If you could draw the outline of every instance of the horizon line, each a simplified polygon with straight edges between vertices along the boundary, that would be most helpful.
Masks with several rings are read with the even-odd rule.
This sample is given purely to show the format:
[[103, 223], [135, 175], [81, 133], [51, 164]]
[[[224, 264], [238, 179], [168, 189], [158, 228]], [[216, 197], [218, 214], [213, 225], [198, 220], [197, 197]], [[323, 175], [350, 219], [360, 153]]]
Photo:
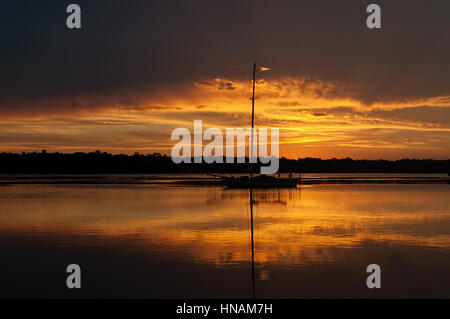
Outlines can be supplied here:
[[[83, 154], [87, 155], [92, 154], [104, 154], [114, 156], [124, 156], [131, 157], [135, 156], [156, 157], [161, 157], [170, 158], [172, 157], [162, 153], [157, 152], [149, 153], [144, 154], [137, 151], [133, 154], [121, 153], [112, 153], [104, 151], [99, 150], [93, 151], [89, 151], [63, 152], [59, 151], [51, 152], [44, 149], [40, 151], [22, 151], [16, 152], [0, 151], [0, 155], [8, 154], [13, 155], [41, 154], [55, 154], [68, 155]], [[311, 157], [310, 156], [304, 157], [290, 158], [283, 156], [277, 158], [280, 160], [294, 160], [308, 159], [328, 161], [331, 160], [341, 160], [364, 161], [388, 161], [392, 162], [406, 160], [427, 161], [425, 160], [440, 161], [449, 161], [450, 158], [445, 159], [423, 158], [414, 158], [406, 157], [398, 159], [386, 159], [382, 158], [374, 159], [356, 159], [349, 157], [333, 157], [329, 158]], [[196, 156], [192, 156], [189, 158], [193, 159], [197, 157]], [[250, 157], [246, 156], [244, 158], [248, 159]], [[238, 158], [236, 155], [232, 158]], [[226, 158], [226, 155], [221, 157]], [[202, 158], [202, 156], [197, 156], [198, 157]], [[267, 156], [269, 158], [273, 156]]]

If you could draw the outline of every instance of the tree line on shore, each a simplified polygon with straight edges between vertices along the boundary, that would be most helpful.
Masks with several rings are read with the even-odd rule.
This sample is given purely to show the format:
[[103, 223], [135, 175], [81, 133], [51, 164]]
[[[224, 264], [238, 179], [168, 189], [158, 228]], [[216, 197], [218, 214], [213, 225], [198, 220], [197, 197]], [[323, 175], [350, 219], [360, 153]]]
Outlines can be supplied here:
[[[90, 174], [123, 173], [246, 173], [250, 171], [250, 166], [247, 158], [245, 163], [216, 163], [210, 164], [204, 163], [187, 163], [175, 164], [170, 157], [159, 153], [126, 155], [127, 154], [112, 154], [100, 151], [90, 152], [63, 153], [57, 152], [51, 153], [44, 150], [42, 152], [0, 153], [0, 174]], [[423, 159], [379, 160], [354, 160], [350, 158], [336, 159], [304, 158], [288, 159], [280, 157], [279, 173], [302, 173], [446, 173], [450, 173], [450, 159], [444, 160]], [[253, 172], [259, 172], [260, 163], [253, 164]]]

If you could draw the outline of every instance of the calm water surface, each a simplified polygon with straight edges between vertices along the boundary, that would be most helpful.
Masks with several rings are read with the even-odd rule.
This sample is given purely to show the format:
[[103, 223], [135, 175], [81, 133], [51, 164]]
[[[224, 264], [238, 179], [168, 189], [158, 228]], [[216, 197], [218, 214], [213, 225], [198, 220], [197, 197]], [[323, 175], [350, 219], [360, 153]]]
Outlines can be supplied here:
[[[81, 184], [3, 184], [0, 188], [0, 297], [142, 297], [146, 298], [253, 297], [253, 284], [256, 297], [293, 298], [330, 297], [334, 298], [361, 297], [389, 298], [394, 297], [450, 297], [450, 184], [335, 184], [305, 185], [298, 189], [268, 190], [253, 190], [254, 262], [252, 271], [250, 190], [230, 190], [222, 187], [192, 186], [169, 184], [107, 184], [103, 185]], [[66, 288], [66, 266], [72, 263], [80, 264], [82, 271], [82, 289], [70, 290]], [[382, 272], [382, 289], [370, 290], [366, 287], [366, 266], [373, 263], [380, 264]]]

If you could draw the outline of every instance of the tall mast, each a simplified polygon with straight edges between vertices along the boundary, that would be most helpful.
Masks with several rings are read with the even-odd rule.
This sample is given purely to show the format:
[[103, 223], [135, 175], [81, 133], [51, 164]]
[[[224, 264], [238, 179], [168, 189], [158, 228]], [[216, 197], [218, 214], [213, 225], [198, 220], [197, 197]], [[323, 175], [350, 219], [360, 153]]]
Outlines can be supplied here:
[[252, 103], [252, 123], [251, 130], [252, 128], [251, 135], [251, 139], [250, 158], [250, 177], [252, 177], [252, 164], [251, 160], [253, 157], [253, 148], [254, 122], [254, 114], [255, 94], [255, 87], [256, 67], [256, 61], [253, 66], [253, 84]]

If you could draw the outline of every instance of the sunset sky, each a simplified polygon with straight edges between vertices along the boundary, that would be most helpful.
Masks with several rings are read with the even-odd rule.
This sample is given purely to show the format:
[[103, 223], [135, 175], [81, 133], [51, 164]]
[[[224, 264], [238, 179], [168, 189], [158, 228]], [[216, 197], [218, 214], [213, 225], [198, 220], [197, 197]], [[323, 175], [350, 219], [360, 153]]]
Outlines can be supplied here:
[[[450, 1], [350, 1], [300, 1], [194, 0], [173, 1], [17, 1], [7, 0], [0, 10], [0, 151], [105, 151], [113, 153], [169, 153], [175, 142], [170, 140], [172, 130], [177, 127], [191, 128], [194, 120], [203, 120], [203, 127], [234, 128], [251, 126], [251, 68], [255, 60], [261, 68], [257, 74], [256, 127], [275, 127], [280, 129], [280, 154], [289, 158], [306, 157], [372, 159], [427, 158], [450, 159]], [[66, 29], [66, 6], [71, 3], [80, 4], [82, 12], [82, 30]], [[378, 2], [382, 11], [382, 29], [376, 30], [366, 28], [366, 6]]]

